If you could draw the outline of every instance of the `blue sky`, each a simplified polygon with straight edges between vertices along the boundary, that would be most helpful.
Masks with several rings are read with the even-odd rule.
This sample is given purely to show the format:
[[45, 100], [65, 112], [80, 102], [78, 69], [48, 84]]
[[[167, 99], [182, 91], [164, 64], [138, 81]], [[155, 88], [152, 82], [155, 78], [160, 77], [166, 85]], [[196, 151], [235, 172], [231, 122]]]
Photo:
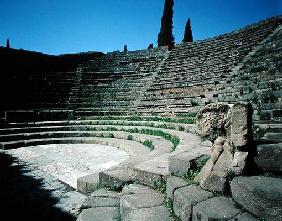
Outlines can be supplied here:
[[[86, 51], [100, 51], [105, 52], [117, 50], [122, 50], [124, 45], [127, 44], [129, 50], [144, 49], [152, 42], [156, 46], [157, 36], [160, 29], [160, 20], [162, 15], [164, 0], [0, 0], [0, 45], [6, 45], [6, 38], [10, 38], [11, 47], [37, 51], [49, 54], [53, 54], [72, 53]], [[174, 34], [177, 43], [181, 42], [187, 17], [191, 17], [194, 39], [199, 40], [225, 33], [269, 17], [282, 14], [282, 0], [175, 0], [174, 15]]]

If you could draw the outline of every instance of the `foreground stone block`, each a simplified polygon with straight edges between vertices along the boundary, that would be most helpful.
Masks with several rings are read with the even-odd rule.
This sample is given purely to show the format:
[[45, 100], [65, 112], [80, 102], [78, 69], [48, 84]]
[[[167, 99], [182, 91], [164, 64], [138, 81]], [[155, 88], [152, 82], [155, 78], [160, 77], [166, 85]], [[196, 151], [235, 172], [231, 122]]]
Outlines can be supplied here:
[[84, 209], [88, 208], [101, 207], [119, 207], [120, 203], [119, 195], [117, 192], [109, 191], [105, 189], [101, 189], [92, 193], [91, 196], [88, 197], [82, 205], [83, 210]]
[[113, 168], [99, 173], [99, 185], [103, 187], [107, 187], [113, 189], [117, 189], [121, 188], [124, 184], [132, 180], [131, 179], [129, 176], [126, 168]]
[[148, 194], [152, 193], [152, 194], [156, 193], [156, 190], [150, 188], [150, 187], [139, 184], [128, 184], [130, 185], [125, 185], [122, 190], [122, 195], [139, 194]]
[[268, 220], [282, 220], [282, 179], [278, 178], [267, 177], [261, 176], [255, 176], [251, 177], [235, 177], [231, 183], [231, 190], [233, 199], [247, 210], [259, 217]]
[[162, 181], [162, 180], [167, 178], [170, 174], [168, 168], [168, 158], [169, 154], [163, 154], [161, 155], [153, 158], [149, 160], [145, 161], [133, 166], [130, 166], [130, 168], [128, 168], [129, 176], [130, 176], [132, 180], [137, 181], [145, 185], [150, 187], [155, 188], [157, 182]]
[[96, 208], [92, 208], [83, 210], [80, 214], [77, 219], [77, 221], [119, 221], [120, 219], [119, 209], [116, 207], [100, 207]]
[[187, 152], [182, 152], [175, 155], [170, 156], [169, 159], [169, 169], [170, 173], [176, 175], [181, 176], [185, 174], [186, 174], [189, 169], [194, 169], [196, 166], [196, 160], [202, 156], [204, 154]]
[[99, 182], [99, 173], [96, 173], [81, 177], [80, 176], [77, 180], [77, 190], [82, 193], [90, 193], [94, 191], [98, 188]]
[[276, 172], [282, 172], [282, 143], [277, 143], [279, 144], [269, 144], [259, 145], [257, 148], [258, 155], [255, 157], [255, 161], [258, 167], [265, 171]]
[[[154, 190], [144, 186], [136, 184], [132, 184], [123, 188], [122, 195], [120, 203], [120, 208], [121, 216], [122, 220], [146, 220], [145, 217], [148, 217], [148, 220], [158, 220], [164, 215], [165, 217], [167, 213], [162, 212], [161, 214], [157, 214], [159, 210], [164, 210], [160, 208], [162, 208], [165, 200], [164, 195]], [[137, 217], [137, 214], [145, 216], [137, 219], [132, 219]], [[148, 214], [145, 213], [148, 212]]]
[[215, 197], [199, 203], [193, 207], [193, 215], [192, 217], [193, 221], [212, 220], [228, 220], [232, 218], [241, 213], [241, 210], [237, 209], [235, 205], [231, 198], [223, 197]]
[[172, 177], [168, 177], [166, 184], [166, 191], [167, 197], [173, 199], [173, 195], [175, 190], [181, 187], [187, 186], [189, 185], [188, 182], [181, 178], [174, 176], [170, 176]]
[[191, 220], [192, 212], [193, 205], [194, 205], [200, 202], [208, 199], [213, 197], [213, 193], [204, 190], [200, 187], [195, 185], [191, 185], [189, 186], [180, 188], [176, 190], [175, 189], [174, 196], [173, 209], [176, 216], [178, 216], [182, 221]]
[[169, 213], [166, 207], [162, 205], [163, 206], [157, 206], [149, 208], [144, 208], [130, 211], [123, 219], [125, 221], [173, 221], [173, 219], [171, 218]]

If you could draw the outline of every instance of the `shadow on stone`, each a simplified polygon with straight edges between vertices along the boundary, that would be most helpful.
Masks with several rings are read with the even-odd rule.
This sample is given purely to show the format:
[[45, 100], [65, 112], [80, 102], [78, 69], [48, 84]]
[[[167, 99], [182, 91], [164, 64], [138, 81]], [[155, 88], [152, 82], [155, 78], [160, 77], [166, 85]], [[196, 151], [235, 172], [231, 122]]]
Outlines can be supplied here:
[[36, 179], [30, 176], [22, 174], [27, 171], [25, 167], [20, 165], [14, 164], [16, 162], [16, 158], [14, 158], [4, 153], [0, 153], [0, 196], [1, 202], [0, 213], [9, 220], [25, 220], [58, 221], [71, 221], [75, 220], [75, 218], [59, 209], [53, 206], [59, 201], [51, 195], [51, 191], [46, 190], [42, 188], [42, 180]]

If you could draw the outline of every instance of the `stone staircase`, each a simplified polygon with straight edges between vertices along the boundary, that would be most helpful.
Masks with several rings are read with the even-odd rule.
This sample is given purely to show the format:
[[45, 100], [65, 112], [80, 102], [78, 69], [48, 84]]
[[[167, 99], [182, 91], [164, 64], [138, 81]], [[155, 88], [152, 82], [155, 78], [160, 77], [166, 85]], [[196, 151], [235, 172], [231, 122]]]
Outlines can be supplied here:
[[[272, 69], [276, 70], [276, 75], [279, 75], [279, 57], [281, 52], [278, 34], [280, 28], [277, 27], [281, 24], [281, 17], [276, 17], [261, 22], [255, 25], [248, 26], [240, 30], [211, 39], [189, 43], [183, 43], [175, 46], [170, 53], [164, 64], [160, 66], [160, 71], [152, 87], [147, 90], [142, 100], [139, 108], [156, 113], [164, 113], [181, 114], [193, 111], [197, 112], [200, 108], [206, 104], [219, 101], [233, 103], [237, 101], [250, 101], [252, 94], [261, 91], [259, 83], [257, 83], [257, 87], [252, 87], [252, 91], [245, 91], [249, 86], [241, 75], [233, 75], [233, 70], [242, 66], [245, 57], [250, 53], [257, 50], [256, 46], [269, 45], [269, 41], [273, 41], [273, 45], [277, 45], [275, 50], [268, 50], [269, 56], [276, 60], [276, 62], [270, 62], [275, 68], [271, 65], [265, 66], [272, 70], [267, 73], [268, 78], [272, 78], [275, 74]], [[261, 74], [257, 76], [253, 70], [246, 74], [251, 82], [254, 78], [250, 75], [255, 75], [258, 82], [260, 81], [266, 84], [265, 77]], [[261, 55], [257, 60], [259, 65], [264, 58]], [[269, 36], [268, 42], [264, 40]], [[280, 86], [278, 85], [277, 91], [279, 91]], [[279, 107], [279, 102], [275, 102]], [[241, 73], [244, 69], [245, 68], [241, 68]]]

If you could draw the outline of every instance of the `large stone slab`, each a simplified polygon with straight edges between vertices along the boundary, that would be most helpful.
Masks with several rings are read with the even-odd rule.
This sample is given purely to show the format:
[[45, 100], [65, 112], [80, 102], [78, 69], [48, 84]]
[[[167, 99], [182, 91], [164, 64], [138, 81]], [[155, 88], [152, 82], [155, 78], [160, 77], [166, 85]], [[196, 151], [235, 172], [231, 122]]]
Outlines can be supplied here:
[[237, 177], [232, 180], [231, 185], [231, 190], [233, 199], [247, 210], [259, 217], [268, 220], [282, 220], [282, 179], [278, 178], [267, 177], [261, 176], [255, 176], [251, 177]]
[[139, 184], [128, 184], [130, 185], [125, 185], [122, 190], [122, 195], [139, 194], [148, 194], [152, 193], [152, 194], [156, 192], [155, 190], [150, 188], [150, 187]]
[[181, 152], [179, 153], [178, 153], [169, 157], [169, 169], [170, 173], [176, 175], [181, 176], [185, 174], [186, 174], [189, 169], [194, 169], [197, 165], [196, 166], [197, 159], [204, 155], [200, 153], [185, 152]]
[[165, 206], [161, 205], [163, 206], [158, 206], [147, 208], [143, 208], [135, 210], [130, 211], [123, 219], [125, 221], [167, 221], [173, 221], [173, 220], [170, 216], [170, 214]]
[[197, 204], [197, 203], [208, 199], [213, 197], [213, 193], [204, 190], [200, 187], [195, 185], [191, 185], [189, 186], [180, 188], [176, 190], [175, 189], [174, 195], [173, 208], [175, 215], [179, 217], [182, 221], [187, 220], [191, 220], [192, 212], [193, 205]]
[[82, 205], [82, 208], [86, 208], [103, 207], [119, 207], [120, 203], [119, 195], [117, 192], [109, 191], [105, 189], [101, 189], [92, 193], [85, 201]]
[[215, 197], [199, 203], [194, 206], [193, 211], [193, 215], [192, 217], [193, 221], [212, 220], [227, 220], [232, 218], [241, 213], [241, 210], [237, 208], [235, 204], [231, 198], [223, 197], [224, 196], [220, 197]]
[[99, 173], [95, 173], [93, 174], [88, 175], [81, 177], [80, 176], [77, 180], [77, 190], [82, 193], [90, 193], [96, 190], [99, 186]]
[[120, 217], [119, 210], [117, 207], [97, 207], [99, 208], [94, 208], [84, 209], [80, 214], [77, 219], [77, 221], [120, 221]]
[[187, 186], [189, 185], [188, 182], [183, 179], [179, 177], [173, 176], [167, 178], [166, 187], [166, 191], [167, 197], [173, 199], [173, 195], [175, 190], [181, 187]]
[[126, 183], [131, 181], [132, 180], [129, 175], [127, 169], [128, 168], [113, 168], [99, 173], [99, 186], [106, 187], [113, 189], [120, 189]]
[[170, 175], [168, 168], [168, 160], [169, 154], [163, 154], [159, 156], [158, 156], [146, 161], [140, 163], [136, 165], [132, 166], [128, 169], [130, 177], [132, 180], [137, 181], [145, 185], [155, 188], [156, 183], [164, 179]]
[[146, 213], [146, 210], [149, 214], [145, 216], [151, 217], [156, 218], [157, 221], [159, 216], [153, 208], [163, 206], [165, 200], [164, 195], [154, 190], [144, 186], [136, 184], [132, 184], [124, 187], [122, 193], [120, 204], [120, 208], [121, 216], [122, 220], [131, 220], [132, 217], [136, 217], [135, 211], [138, 214]]
[[259, 168], [260, 167], [262, 170], [266, 171], [277, 172], [282, 172], [282, 143], [277, 143], [279, 144], [265, 144], [257, 146], [257, 150], [258, 154], [255, 158], [255, 161]]

